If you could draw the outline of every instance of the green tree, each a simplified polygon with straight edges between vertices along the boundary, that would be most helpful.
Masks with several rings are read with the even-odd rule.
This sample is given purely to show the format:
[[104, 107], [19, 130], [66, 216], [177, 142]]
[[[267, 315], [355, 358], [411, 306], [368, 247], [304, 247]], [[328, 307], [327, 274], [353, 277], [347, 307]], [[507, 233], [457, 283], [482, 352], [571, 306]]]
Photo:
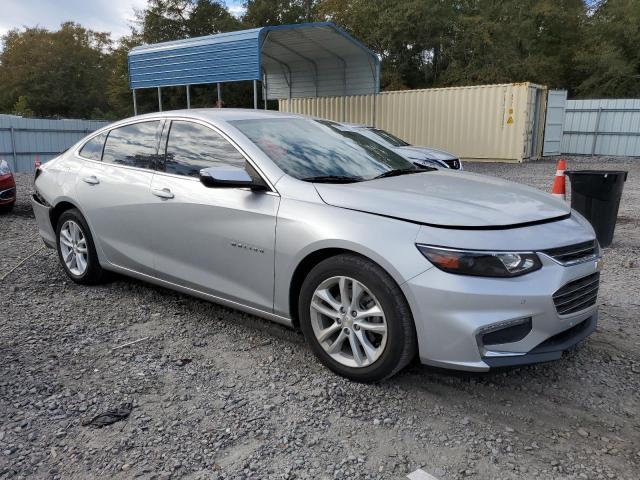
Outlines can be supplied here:
[[636, 0], [605, 0], [597, 3], [586, 23], [585, 45], [576, 52], [578, 60], [578, 71], [576, 92], [582, 97], [640, 97], [640, 3]]
[[286, 24], [292, 24], [313, 21], [316, 17], [317, 0], [247, 0], [244, 5], [246, 10], [242, 18], [245, 25], [252, 27], [257, 27]]
[[18, 115], [24, 117], [30, 117], [34, 116], [34, 113], [28, 106], [27, 96], [20, 96], [14, 105], [12, 111], [13, 115]]
[[108, 34], [91, 31], [73, 23], [63, 23], [59, 31], [52, 32], [39, 28], [28, 28], [24, 31], [12, 30], [3, 37], [4, 47], [0, 55], [0, 108], [4, 111], [10, 111], [21, 97], [26, 97], [34, 114], [40, 116], [88, 117], [92, 115], [103, 115], [109, 110], [104, 92], [110, 73], [109, 51], [112, 44]]
[[138, 34], [143, 42], [152, 43], [213, 34], [241, 29], [241, 22], [230, 14], [223, 3], [215, 0], [149, 0], [146, 8], [137, 12]]

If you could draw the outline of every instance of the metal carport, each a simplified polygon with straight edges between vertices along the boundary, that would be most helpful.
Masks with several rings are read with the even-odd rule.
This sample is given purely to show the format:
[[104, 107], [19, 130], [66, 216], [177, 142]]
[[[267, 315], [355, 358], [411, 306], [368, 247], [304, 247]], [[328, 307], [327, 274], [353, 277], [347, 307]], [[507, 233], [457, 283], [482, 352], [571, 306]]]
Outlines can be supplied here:
[[359, 95], [379, 93], [380, 63], [378, 57], [361, 43], [333, 23], [319, 22], [265, 27], [135, 47], [129, 54], [129, 84], [133, 92], [134, 108], [137, 114], [135, 90], [145, 88], [158, 88], [159, 110], [162, 110], [160, 87], [173, 86], [186, 86], [187, 107], [190, 107], [189, 85], [217, 83], [218, 87], [218, 100], [221, 100], [220, 83], [252, 80], [254, 85], [254, 108], [257, 108], [257, 81], [262, 81], [264, 99]]

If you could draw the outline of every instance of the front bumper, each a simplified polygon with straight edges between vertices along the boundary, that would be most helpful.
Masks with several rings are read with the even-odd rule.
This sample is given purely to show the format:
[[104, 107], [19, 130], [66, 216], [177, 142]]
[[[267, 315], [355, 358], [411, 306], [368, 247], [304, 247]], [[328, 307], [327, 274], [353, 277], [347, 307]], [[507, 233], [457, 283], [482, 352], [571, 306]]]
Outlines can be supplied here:
[[[599, 269], [597, 260], [570, 266], [560, 265], [548, 257], [540, 255], [543, 266], [540, 270], [520, 277], [508, 278], [486, 278], [449, 274], [434, 267], [405, 283], [402, 287], [412, 309], [418, 336], [420, 358], [423, 363], [440, 367], [473, 371], [486, 371], [491, 368], [518, 365], [555, 360], [566, 350], [585, 338], [595, 330], [597, 322], [597, 305], [588, 306], [582, 310], [566, 315], [558, 315], [552, 295], [569, 282], [591, 275]], [[520, 323], [531, 327], [507, 343], [484, 345], [483, 340], [486, 331]]]
[[47, 205], [35, 194], [31, 198], [31, 202], [33, 210], [39, 230], [39, 232], [44, 242], [49, 248], [56, 248], [56, 236], [51, 223], [51, 217], [50, 215], [51, 207]]
[[517, 356], [506, 356], [486, 357], [482, 360], [491, 368], [508, 367], [553, 361], [561, 358], [563, 352], [573, 347], [583, 340], [596, 330], [598, 317], [597, 310], [593, 315], [580, 323], [556, 335], [551, 337], [527, 353]]

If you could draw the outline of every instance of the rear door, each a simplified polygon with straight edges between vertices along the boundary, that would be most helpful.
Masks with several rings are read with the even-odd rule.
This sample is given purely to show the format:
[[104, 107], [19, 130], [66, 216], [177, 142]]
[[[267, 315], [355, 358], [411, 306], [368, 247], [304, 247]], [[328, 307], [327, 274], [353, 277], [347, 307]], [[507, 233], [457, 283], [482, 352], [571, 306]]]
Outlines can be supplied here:
[[156, 197], [150, 217], [154, 218], [152, 245], [157, 276], [171, 282], [267, 311], [273, 311], [274, 252], [276, 216], [280, 198], [274, 191], [253, 191], [247, 188], [207, 188], [199, 180], [199, 171], [203, 168], [215, 166], [232, 166], [245, 168], [251, 176], [259, 175], [246, 158], [222, 133], [205, 124], [187, 120], [172, 120], [168, 130], [165, 160], [153, 179], [151, 189]]
[[151, 273], [153, 266], [153, 257], [150, 251], [150, 231], [152, 220], [150, 216], [155, 197], [151, 194], [150, 187], [157, 158], [161, 124], [160, 120], [140, 121], [115, 128], [109, 131], [102, 149], [99, 141], [87, 143], [79, 153], [85, 160], [77, 187], [77, 192], [81, 207], [93, 233], [97, 248], [101, 250], [104, 258], [114, 265], [144, 273]]

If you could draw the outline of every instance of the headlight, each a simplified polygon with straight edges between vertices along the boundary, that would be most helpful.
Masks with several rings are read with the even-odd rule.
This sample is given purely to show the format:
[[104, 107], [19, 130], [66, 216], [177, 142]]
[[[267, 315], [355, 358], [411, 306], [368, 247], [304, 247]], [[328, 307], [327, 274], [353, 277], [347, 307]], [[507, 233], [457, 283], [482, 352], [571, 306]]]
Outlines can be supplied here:
[[7, 160], [0, 160], [0, 175], [6, 175], [10, 173], [11, 173], [10, 167], [6, 161]]
[[428, 159], [416, 158], [408, 158], [412, 161], [411, 162], [418, 166], [422, 166], [434, 168], [438, 168], [438, 169], [442, 168], [442, 165], [436, 161]]
[[417, 247], [424, 256], [439, 269], [449, 273], [478, 276], [495, 277], [513, 277], [525, 274], [541, 268], [541, 263], [537, 255], [533, 252], [503, 252], [463, 250], [450, 249], [417, 244]]

